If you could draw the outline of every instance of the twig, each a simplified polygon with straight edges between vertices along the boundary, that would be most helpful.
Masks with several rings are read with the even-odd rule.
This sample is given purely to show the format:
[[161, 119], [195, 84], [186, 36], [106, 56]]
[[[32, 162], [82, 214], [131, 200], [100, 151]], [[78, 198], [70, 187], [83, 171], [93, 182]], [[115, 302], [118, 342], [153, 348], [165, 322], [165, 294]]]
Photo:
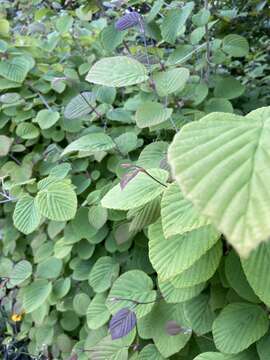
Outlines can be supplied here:
[[[206, 23], [205, 26], [205, 31], [206, 49], [206, 66], [205, 79], [207, 83], [209, 82], [210, 68], [211, 61], [210, 60], [210, 49], [209, 36], [209, 32], [208, 23]], [[208, 10], [208, 0], [204, 0], [204, 6], [205, 10]]]
[[83, 93], [84, 92], [80, 92], [80, 94], [81, 96], [90, 108], [92, 111], [92, 112], [96, 112], [94, 113], [99, 117], [101, 117], [101, 113], [100, 115], [95, 108], [95, 107], [92, 106], [86, 98]]

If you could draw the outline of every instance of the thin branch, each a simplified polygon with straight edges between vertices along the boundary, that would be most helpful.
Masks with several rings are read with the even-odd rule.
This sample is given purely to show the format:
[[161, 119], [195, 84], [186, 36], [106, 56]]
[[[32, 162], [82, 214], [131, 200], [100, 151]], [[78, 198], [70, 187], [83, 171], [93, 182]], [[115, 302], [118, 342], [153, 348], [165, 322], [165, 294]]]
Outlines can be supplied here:
[[[211, 61], [210, 60], [210, 47], [209, 36], [209, 32], [208, 23], [206, 23], [205, 26], [205, 31], [206, 49], [206, 69], [205, 76], [207, 84], [209, 82], [210, 68]], [[204, 0], [204, 6], [205, 10], [208, 10], [208, 0]]]
[[101, 114], [98, 113], [95, 107], [93, 107], [84, 95], [83, 92], [80, 92], [81, 97], [83, 98], [86, 103], [90, 108], [94, 113], [95, 111], [95, 114], [99, 117], [101, 117]]

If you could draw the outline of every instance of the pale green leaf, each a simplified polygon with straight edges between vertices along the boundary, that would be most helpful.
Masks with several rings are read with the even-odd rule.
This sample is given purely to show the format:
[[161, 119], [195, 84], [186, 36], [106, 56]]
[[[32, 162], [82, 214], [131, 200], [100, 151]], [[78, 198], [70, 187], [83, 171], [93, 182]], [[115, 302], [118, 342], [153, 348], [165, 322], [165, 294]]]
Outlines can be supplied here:
[[219, 233], [209, 225], [186, 233], [182, 235], [178, 235], [174, 236], [169, 239], [165, 239], [160, 220], [154, 224], [150, 225], [149, 230], [149, 255], [151, 263], [159, 275], [161, 280], [164, 281], [170, 279], [183, 272], [195, 263], [199, 259], [218, 241]]
[[268, 242], [259, 245], [249, 256], [247, 259], [242, 259], [241, 261], [244, 272], [247, 279], [250, 285], [254, 291], [257, 296], [268, 306], [270, 306], [270, 278], [269, 274], [270, 254], [270, 243]]
[[77, 208], [77, 199], [76, 194], [72, 186], [64, 182], [57, 181], [50, 184], [46, 187], [38, 192], [36, 199], [36, 205], [41, 214], [51, 220], [58, 221], [65, 221], [74, 218]]
[[223, 40], [223, 50], [228, 54], [234, 57], [243, 57], [249, 54], [249, 45], [247, 40], [243, 36], [235, 34], [230, 34], [226, 36], [225, 36]]
[[172, 183], [164, 192], [161, 203], [161, 214], [163, 231], [166, 238], [175, 235], [184, 233], [198, 228], [211, 223], [209, 220], [203, 216], [201, 216], [190, 201], [184, 197], [177, 183]]
[[146, 68], [141, 63], [134, 59], [129, 57], [123, 56], [117, 56], [113, 57], [104, 58], [95, 63], [90, 70], [86, 78], [86, 80], [92, 83], [108, 86], [117, 87], [127, 86], [137, 84], [146, 81], [148, 77]]
[[[130, 270], [121, 275], [114, 283], [108, 296], [107, 302], [107, 306], [113, 315], [118, 311], [123, 308], [131, 308], [136, 314], [137, 318], [141, 318], [151, 311], [155, 301], [156, 297], [156, 292], [153, 288], [153, 284], [152, 279], [141, 270]], [[137, 304], [135, 308], [134, 306], [135, 302]]]
[[166, 96], [177, 91], [182, 91], [185, 86], [186, 83], [189, 78], [189, 70], [185, 68], [173, 68], [175, 69], [170, 69], [165, 71], [161, 71], [156, 73], [154, 73], [153, 78], [158, 95], [162, 97]]
[[222, 255], [222, 245], [221, 241], [219, 241], [213, 246], [193, 264], [183, 272], [181, 274], [177, 275], [171, 279], [172, 284], [177, 288], [183, 288], [193, 286], [199, 284], [208, 280], [213, 276], [219, 265]]
[[[143, 172], [140, 172], [137, 176], [128, 183], [122, 191], [120, 184], [113, 187], [103, 198], [101, 202], [102, 206], [106, 208], [116, 209], [121, 210], [126, 210], [136, 208], [141, 206], [156, 198], [160, 194], [163, 192], [165, 187], [159, 183]], [[165, 171], [160, 169], [152, 169], [148, 170], [149, 174], [155, 178], [162, 183], [166, 183], [169, 174]]]
[[213, 113], [204, 117], [201, 121], [188, 124], [176, 135], [172, 144], [169, 149], [169, 160], [176, 178], [180, 185], [184, 195], [193, 202], [194, 206], [210, 219], [213, 224], [222, 232], [241, 255], [246, 255], [261, 242], [268, 239], [270, 232], [270, 224], [268, 220], [270, 192], [268, 185], [270, 178], [270, 147], [268, 143], [270, 118], [270, 108], [265, 107], [252, 112], [245, 117], [223, 113]]
[[39, 307], [45, 302], [49, 295], [52, 289], [52, 287], [51, 283], [46, 280], [42, 279], [34, 281], [34, 282], [23, 289], [23, 308], [27, 314], [35, 310]]
[[80, 151], [88, 152], [92, 152], [107, 151], [113, 149], [115, 146], [115, 144], [111, 138], [107, 135], [103, 133], [90, 133], [86, 135], [85, 135], [70, 143], [64, 150], [61, 155], [62, 157], [69, 154]]
[[26, 235], [29, 234], [38, 228], [39, 224], [41, 220], [41, 216], [38, 208], [34, 198], [28, 195], [26, 195], [17, 201], [13, 216], [13, 218], [14, 224], [17, 229]]
[[157, 102], [150, 101], [146, 101], [138, 107], [135, 116], [136, 123], [139, 128], [143, 128], [152, 126], [157, 125], [169, 119], [172, 114], [172, 109], [164, 107], [163, 105]]
[[265, 311], [260, 306], [246, 303], [232, 303], [225, 307], [214, 321], [212, 330], [215, 344], [218, 350], [225, 353], [232, 354], [238, 353], [246, 349], [264, 335], [268, 329], [269, 323], [268, 317]]
[[95, 295], [88, 307], [86, 316], [87, 322], [88, 327], [91, 329], [97, 329], [106, 324], [109, 319], [111, 315], [105, 304], [106, 299], [106, 295], [102, 293]]
[[117, 277], [119, 272], [119, 265], [112, 257], [108, 256], [103, 256], [98, 259], [91, 270], [88, 281], [89, 281], [89, 284], [93, 289], [96, 293], [101, 293], [105, 291], [110, 288], [114, 281]]

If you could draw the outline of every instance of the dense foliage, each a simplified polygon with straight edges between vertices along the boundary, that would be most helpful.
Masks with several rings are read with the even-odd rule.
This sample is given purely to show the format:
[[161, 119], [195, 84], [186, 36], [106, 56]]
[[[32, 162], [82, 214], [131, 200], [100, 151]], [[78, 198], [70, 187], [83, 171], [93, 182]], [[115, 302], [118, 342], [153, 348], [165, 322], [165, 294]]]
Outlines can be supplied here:
[[0, 205], [1, 246], [0, 269], [1, 282], [0, 295], [0, 353], [3, 359], [142, 360], [270, 360], [269, 308], [270, 304], [270, 241], [270, 189], [270, 111], [269, 4], [267, 0], [237, 1], [137, 1], [8, 0], [0, 2]]

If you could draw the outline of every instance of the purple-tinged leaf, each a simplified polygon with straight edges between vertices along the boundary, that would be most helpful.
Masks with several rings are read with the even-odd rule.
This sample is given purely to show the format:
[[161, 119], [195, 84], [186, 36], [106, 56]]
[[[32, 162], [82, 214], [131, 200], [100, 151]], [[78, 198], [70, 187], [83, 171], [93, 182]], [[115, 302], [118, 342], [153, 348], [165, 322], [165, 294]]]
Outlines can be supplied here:
[[132, 12], [127, 13], [118, 20], [117, 20], [115, 24], [115, 28], [120, 31], [124, 31], [125, 30], [133, 27], [139, 24], [141, 24], [141, 15], [137, 12], [136, 11], [132, 11]]
[[120, 182], [120, 186], [121, 190], [125, 190], [124, 189], [130, 181], [136, 177], [136, 176], [140, 171], [139, 167], [138, 169], [137, 167], [136, 169], [132, 171], [125, 174], [122, 178]]
[[176, 321], [172, 320], [166, 323], [166, 331], [169, 335], [174, 336], [180, 334], [180, 333], [185, 334], [190, 334], [192, 331], [192, 329], [183, 327], [179, 325]]
[[78, 355], [76, 354], [71, 354], [71, 356], [67, 359], [70, 360], [77, 360], [78, 359]]
[[119, 310], [112, 318], [109, 324], [109, 328], [111, 335], [112, 339], [115, 340], [121, 338], [125, 336], [132, 331], [132, 329], [136, 326], [137, 318], [136, 320], [136, 315], [134, 312], [127, 308], [122, 308], [124, 309]]

